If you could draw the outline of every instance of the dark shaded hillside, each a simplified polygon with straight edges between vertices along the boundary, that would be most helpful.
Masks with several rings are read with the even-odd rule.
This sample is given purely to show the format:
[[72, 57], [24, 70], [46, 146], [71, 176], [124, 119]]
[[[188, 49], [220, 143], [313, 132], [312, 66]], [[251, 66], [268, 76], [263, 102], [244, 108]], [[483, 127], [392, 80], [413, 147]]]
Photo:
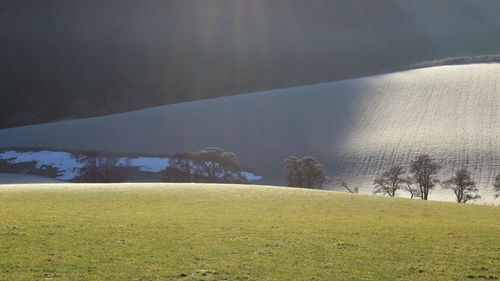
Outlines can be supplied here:
[[0, 127], [4, 127], [69, 118], [106, 114], [189, 100], [248, 92], [259, 89], [276, 88], [332, 80], [395, 69], [423, 61], [448, 57], [500, 53], [500, 37], [496, 36], [500, 26], [500, 2], [495, 0], [399, 0], [263, 1], [202, 1], [182, 0], [176, 1], [144, 0], [71, 1], [53, 0], [39, 1], [5, 0], [0, 5]]

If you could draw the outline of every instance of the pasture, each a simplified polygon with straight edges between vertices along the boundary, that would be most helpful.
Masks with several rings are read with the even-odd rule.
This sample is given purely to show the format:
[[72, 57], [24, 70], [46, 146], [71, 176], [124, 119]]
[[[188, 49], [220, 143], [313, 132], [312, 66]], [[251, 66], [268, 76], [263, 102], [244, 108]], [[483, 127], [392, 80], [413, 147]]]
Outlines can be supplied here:
[[500, 278], [500, 211], [499, 207], [381, 197], [312, 190], [259, 186], [196, 184], [32, 184], [32, 185], [0, 185], [0, 280], [270, 280], [479, 280]]

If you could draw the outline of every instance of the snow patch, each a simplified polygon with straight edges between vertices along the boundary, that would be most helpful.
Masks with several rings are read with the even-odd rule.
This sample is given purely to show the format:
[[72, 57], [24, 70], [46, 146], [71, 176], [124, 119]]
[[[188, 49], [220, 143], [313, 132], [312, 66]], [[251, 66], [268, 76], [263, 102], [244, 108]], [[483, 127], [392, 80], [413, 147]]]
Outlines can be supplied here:
[[169, 165], [169, 158], [145, 157], [141, 157], [137, 158], [122, 158], [118, 161], [118, 165], [123, 166], [127, 166], [138, 167], [141, 171], [150, 172], [160, 172], [166, 169]]
[[0, 154], [0, 159], [7, 160], [7, 162], [12, 164], [23, 163], [36, 162], [36, 168], [41, 169], [45, 167], [51, 167], [56, 168], [59, 172], [59, 176], [55, 179], [64, 180], [70, 180], [81, 174], [80, 173], [80, 169], [85, 165], [76, 159], [69, 153], [65, 152], [44, 151], [32, 152], [27, 152], [7, 151]]
[[242, 175], [246, 177], [248, 181], [257, 181], [262, 179], [262, 177], [260, 176], [258, 176], [250, 172], [241, 172]]

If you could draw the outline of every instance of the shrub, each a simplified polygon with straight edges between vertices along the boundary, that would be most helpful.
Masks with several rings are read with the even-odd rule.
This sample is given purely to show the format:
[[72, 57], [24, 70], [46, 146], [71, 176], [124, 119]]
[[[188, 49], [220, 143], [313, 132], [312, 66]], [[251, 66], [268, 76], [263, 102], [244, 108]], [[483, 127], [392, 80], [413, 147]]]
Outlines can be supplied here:
[[316, 188], [321, 188], [323, 184], [328, 181], [322, 166], [316, 163], [316, 160], [312, 157], [304, 157], [300, 159], [296, 157], [292, 156], [283, 161], [283, 173], [284, 177], [287, 182], [288, 186], [292, 187], [309, 188], [309, 189]]

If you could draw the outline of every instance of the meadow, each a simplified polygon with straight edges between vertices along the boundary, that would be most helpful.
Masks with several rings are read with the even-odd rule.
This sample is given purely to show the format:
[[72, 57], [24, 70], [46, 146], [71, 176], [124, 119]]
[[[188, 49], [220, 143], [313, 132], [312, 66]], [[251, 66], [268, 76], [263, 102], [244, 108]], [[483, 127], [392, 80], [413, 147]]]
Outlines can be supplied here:
[[480, 280], [500, 278], [500, 207], [392, 198], [312, 190], [246, 185], [178, 184], [48, 184], [44, 185], [0, 185], [0, 280], [276, 280]]

